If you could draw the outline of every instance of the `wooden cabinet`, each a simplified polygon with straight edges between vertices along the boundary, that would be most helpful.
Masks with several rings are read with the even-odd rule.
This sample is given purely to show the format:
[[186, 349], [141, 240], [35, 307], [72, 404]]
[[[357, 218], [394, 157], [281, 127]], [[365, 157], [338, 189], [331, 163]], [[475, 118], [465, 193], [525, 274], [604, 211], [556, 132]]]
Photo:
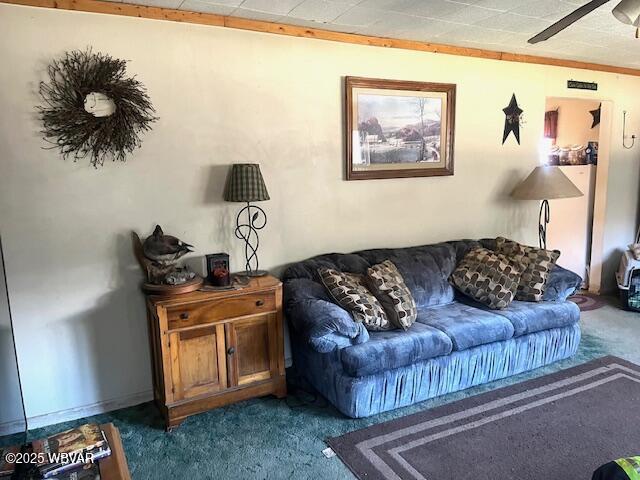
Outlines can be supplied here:
[[275, 314], [268, 314], [256, 317], [251, 317], [226, 324], [226, 344], [228, 348], [229, 360], [228, 372], [230, 385], [235, 386], [248, 384], [259, 381], [269, 380], [277, 377], [278, 373], [277, 350], [277, 323]]
[[224, 324], [199, 327], [188, 330], [171, 332], [169, 336], [169, 347], [171, 358], [171, 378], [173, 387], [174, 399], [179, 400], [194, 397], [211, 392], [217, 392], [227, 388], [225, 344]]
[[188, 416], [230, 403], [262, 395], [273, 394], [279, 397], [286, 396], [282, 310], [282, 286], [276, 278], [268, 276], [252, 279], [247, 287], [237, 290], [206, 292], [197, 292], [171, 297], [149, 296], [147, 302], [154, 385], [154, 397], [165, 418], [167, 430], [172, 429]]

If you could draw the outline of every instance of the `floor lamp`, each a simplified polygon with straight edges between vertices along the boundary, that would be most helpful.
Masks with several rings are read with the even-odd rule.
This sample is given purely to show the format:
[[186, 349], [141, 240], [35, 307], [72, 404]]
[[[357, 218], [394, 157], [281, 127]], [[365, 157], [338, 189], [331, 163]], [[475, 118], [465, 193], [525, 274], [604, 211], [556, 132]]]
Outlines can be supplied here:
[[521, 200], [537, 200], [542, 201], [539, 214], [539, 226], [538, 228], [540, 248], [547, 249], [547, 226], [550, 220], [550, 209], [549, 200], [556, 199], [581, 197], [583, 194], [563, 172], [559, 167], [553, 166], [538, 166], [530, 173], [528, 177], [517, 186], [510, 195], [514, 198]]

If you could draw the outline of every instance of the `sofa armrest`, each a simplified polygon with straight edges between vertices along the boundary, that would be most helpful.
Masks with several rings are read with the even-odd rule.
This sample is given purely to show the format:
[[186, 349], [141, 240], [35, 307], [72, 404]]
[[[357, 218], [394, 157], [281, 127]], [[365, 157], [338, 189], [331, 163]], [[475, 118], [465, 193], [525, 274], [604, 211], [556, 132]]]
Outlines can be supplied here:
[[363, 324], [354, 321], [347, 311], [330, 301], [322, 286], [308, 279], [294, 279], [286, 282], [284, 286], [285, 306], [285, 314], [294, 332], [295, 341], [303, 341], [316, 351], [322, 353], [328, 353], [335, 349], [366, 342], [369, 338], [368, 333]]
[[571, 271], [557, 265], [555, 265], [551, 271], [548, 279], [543, 297], [543, 301], [564, 301], [578, 290], [582, 284], [583, 280], [580, 276]]

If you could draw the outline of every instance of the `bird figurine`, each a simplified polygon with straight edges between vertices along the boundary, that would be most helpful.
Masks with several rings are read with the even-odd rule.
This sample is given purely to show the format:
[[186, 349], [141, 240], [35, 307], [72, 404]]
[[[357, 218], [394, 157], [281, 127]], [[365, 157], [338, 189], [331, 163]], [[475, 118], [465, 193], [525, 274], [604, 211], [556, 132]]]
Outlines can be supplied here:
[[184, 242], [173, 236], [164, 234], [160, 225], [157, 225], [152, 235], [147, 238], [143, 244], [143, 252], [145, 257], [157, 264], [168, 266], [173, 264], [181, 257], [188, 253], [193, 252], [193, 246]]

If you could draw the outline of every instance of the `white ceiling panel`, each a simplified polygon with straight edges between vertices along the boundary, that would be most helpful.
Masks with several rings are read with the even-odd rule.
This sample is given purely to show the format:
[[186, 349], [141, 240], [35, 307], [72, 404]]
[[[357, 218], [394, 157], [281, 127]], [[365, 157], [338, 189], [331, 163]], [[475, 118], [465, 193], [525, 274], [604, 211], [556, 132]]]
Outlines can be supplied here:
[[557, 19], [567, 14], [576, 9], [576, 6], [556, 0], [537, 0], [535, 1], [529, 1], [513, 8], [509, 9], [511, 13], [538, 18], [552, 17], [553, 19]]
[[634, 38], [635, 28], [620, 23], [610, 12], [619, 0], [609, 1], [549, 40], [533, 45], [527, 43], [527, 39], [540, 32], [589, 0], [127, 0], [135, 3], [200, 12], [207, 12], [273, 22], [402, 39], [424, 41], [534, 55], [549, 56], [638, 68], [640, 64], [640, 40]]
[[529, 2], [532, 0], [467, 0], [460, 3], [471, 4], [482, 7], [501, 11], [505, 12], [524, 4]]
[[443, 19], [449, 21], [463, 24], [470, 25], [482, 20], [495, 16], [499, 11], [473, 5], [468, 5], [461, 9], [444, 16]]
[[218, 3], [212, 3], [204, 1], [196, 0], [184, 0], [180, 6], [181, 9], [186, 10], [197, 12], [206, 13], [210, 13], [222, 15], [230, 15], [236, 8], [236, 6], [231, 6]]
[[333, 21], [343, 13], [350, 9], [352, 6], [345, 2], [339, 2], [324, 0], [305, 0], [288, 13], [288, 16], [316, 22], [325, 23]]
[[501, 13], [495, 16], [475, 22], [475, 26], [491, 29], [505, 31], [514, 33], [535, 34], [550, 26], [553, 22], [541, 19], [516, 14], [509, 12]]
[[368, 27], [376, 23], [384, 20], [385, 16], [390, 15], [381, 10], [374, 9], [358, 6], [354, 6], [343, 14], [336, 18], [334, 22], [331, 22], [339, 25], [348, 25], [360, 27]]
[[278, 15], [285, 15], [292, 11], [292, 10], [303, 2], [300, 0], [245, 0], [241, 5], [243, 9], [253, 10]]
[[135, 0], [137, 4], [149, 6], [155, 6], [165, 8], [178, 8], [181, 4], [183, 0], [141, 0], [139, 1]]
[[236, 17], [252, 19], [261, 21], [274, 22], [284, 22], [287, 17], [281, 15], [243, 8], [236, 8], [231, 14]]

